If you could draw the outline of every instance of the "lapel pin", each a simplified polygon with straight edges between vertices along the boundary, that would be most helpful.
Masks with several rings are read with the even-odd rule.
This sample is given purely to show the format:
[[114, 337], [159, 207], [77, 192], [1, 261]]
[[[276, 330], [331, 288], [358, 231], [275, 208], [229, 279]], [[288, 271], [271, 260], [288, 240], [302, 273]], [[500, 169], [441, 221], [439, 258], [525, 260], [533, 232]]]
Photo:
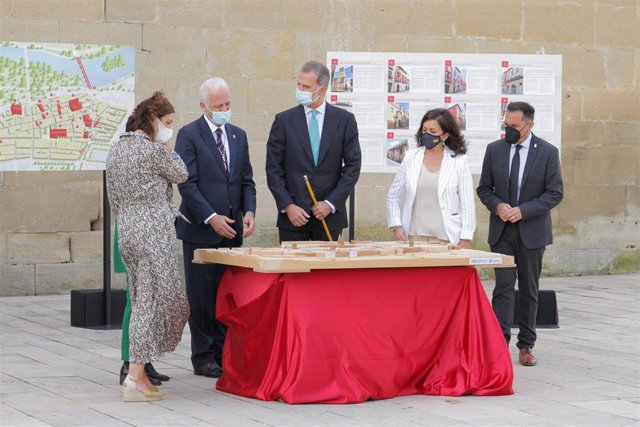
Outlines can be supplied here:
[[233, 133], [232, 138], [235, 139], [236, 137], [235, 133], [234, 135]]
[[[535, 143], [534, 146], [534, 148], [537, 148], [537, 143]], [[235, 139], [235, 136], [234, 137]]]

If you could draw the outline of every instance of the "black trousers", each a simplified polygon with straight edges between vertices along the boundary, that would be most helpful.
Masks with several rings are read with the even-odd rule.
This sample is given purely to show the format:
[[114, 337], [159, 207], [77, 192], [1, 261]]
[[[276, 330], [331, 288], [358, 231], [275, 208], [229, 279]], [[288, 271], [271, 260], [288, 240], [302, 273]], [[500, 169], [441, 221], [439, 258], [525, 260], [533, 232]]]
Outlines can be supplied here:
[[[279, 236], [280, 242], [287, 241], [329, 241], [321, 222], [312, 216], [307, 224], [294, 230], [279, 228]], [[330, 229], [329, 231], [334, 241], [336, 241], [343, 229], [332, 230]]]
[[199, 367], [213, 361], [222, 366], [222, 352], [227, 327], [216, 319], [216, 300], [219, 284], [226, 267], [225, 265], [211, 264], [196, 264], [192, 262], [195, 249], [240, 246], [232, 241], [224, 241], [230, 244], [212, 245], [200, 244], [183, 241], [183, 254], [186, 285], [186, 289], [190, 307], [189, 325], [191, 334], [191, 360], [194, 368]]
[[508, 344], [511, 337], [511, 327], [513, 320], [515, 289], [515, 283], [517, 277], [520, 299], [518, 324], [519, 328], [517, 348], [534, 347], [537, 336], [535, 328], [538, 302], [539, 279], [541, 272], [544, 248], [527, 249], [521, 240], [518, 224], [507, 223], [501, 236], [497, 243], [490, 248], [494, 252], [513, 256], [518, 267], [495, 269], [495, 286], [492, 299], [492, 305], [506, 340]]

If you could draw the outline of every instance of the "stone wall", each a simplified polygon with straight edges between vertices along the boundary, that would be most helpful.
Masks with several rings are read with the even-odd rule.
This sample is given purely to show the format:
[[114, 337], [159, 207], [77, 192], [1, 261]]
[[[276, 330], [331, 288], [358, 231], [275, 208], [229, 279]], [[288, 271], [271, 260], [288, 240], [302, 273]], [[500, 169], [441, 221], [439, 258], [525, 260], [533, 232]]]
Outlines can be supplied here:
[[[554, 211], [555, 241], [545, 256], [544, 274], [607, 274], [640, 270], [639, 231], [640, 192], [639, 178], [640, 152], [640, 5], [636, 0], [183, 0], [0, 0], [0, 40], [134, 45], [136, 49], [136, 95], [139, 102], [157, 89], [164, 89], [176, 107], [179, 127], [199, 116], [198, 87], [207, 76], [222, 75], [231, 84], [233, 100], [233, 122], [248, 130], [258, 192], [258, 231], [246, 244], [260, 246], [276, 243], [275, 205], [266, 186], [264, 167], [266, 138], [275, 113], [294, 104], [294, 79], [301, 64], [311, 58], [325, 61], [326, 51], [370, 51], [547, 54], [563, 54], [563, 122], [562, 161], [566, 200]], [[66, 173], [0, 172], [0, 296], [65, 292], [73, 288], [99, 287], [101, 283], [101, 172]], [[385, 197], [392, 175], [363, 174], [357, 187], [356, 208], [357, 238], [390, 239], [385, 227]], [[485, 249], [488, 213], [478, 202], [479, 223], [474, 245]]]

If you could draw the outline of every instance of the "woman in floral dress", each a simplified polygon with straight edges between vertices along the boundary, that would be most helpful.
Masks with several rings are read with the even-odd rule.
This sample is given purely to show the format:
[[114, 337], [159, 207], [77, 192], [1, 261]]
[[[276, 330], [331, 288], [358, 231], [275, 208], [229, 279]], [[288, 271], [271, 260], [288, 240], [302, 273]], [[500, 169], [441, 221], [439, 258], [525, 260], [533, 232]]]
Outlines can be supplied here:
[[132, 309], [129, 327], [129, 372], [123, 384], [123, 396], [125, 401], [146, 401], [162, 399], [162, 395], [150, 382], [144, 370], [144, 364], [157, 360], [164, 352], [175, 350], [187, 320], [189, 311], [185, 288], [180, 280], [177, 265], [174, 220], [179, 213], [172, 202], [172, 183], [183, 183], [188, 177], [187, 169], [180, 157], [169, 146], [175, 112], [173, 107], [161, 92], [157, 92], [136, 107], [128, 120], [125, 133], [112, 146], [107, 157], [106, 174], [108, 195], [113, 210], [118, 219], [119, 240], [118, 245], [128, 272]]

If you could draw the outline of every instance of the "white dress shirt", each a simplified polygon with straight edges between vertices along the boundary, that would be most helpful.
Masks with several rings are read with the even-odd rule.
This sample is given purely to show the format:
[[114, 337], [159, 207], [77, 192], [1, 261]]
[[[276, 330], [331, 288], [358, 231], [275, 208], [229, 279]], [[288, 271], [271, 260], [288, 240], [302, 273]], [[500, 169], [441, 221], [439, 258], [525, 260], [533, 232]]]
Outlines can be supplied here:
[[225, 152], [227, 159], [227, 165], [231, 165], [231, 160], [228, 139], [226, 134], [226, 130], [225, 126], [220, 126], [216, 125], [208, 118], [206, 114], [204, 114], [206, 121], [210, 128], [213, 135], [215, 142], [215, 133], [218, 128], [222, 130], [222, 141], [225, 148]]
[[[216, 138], [215, 133], [217, 129], [221, 129], [222, 133], [222, 140], [225, 150], [227, 161], [227, 166], [231, 165], [231, 161], [229, 145], [225, 126], [219, 126], [213, 123], [207, 115], [203, 114], [208, 125], [213, 135], [214, 142]], [[211, 215], [205, 219], [204, 223], [208, 225], [212, 217], [218, 215], [215, 212]]]
[[[314, 110], [317, 111], [316, 118], [318, 124], [319, 136], [321, 141], [326, 108], [326, 102], [323, 102], [319, 107]], [[309, 108], [308, 106], [304, 106], [305, 114], [307, 123], [307, 127], [309, 130], [309, 124], [312, 117], [312, 113], [313, 109]], [[332, 213], [335, 213], [335, 206], [328, 200], [324, 200], [330, 207]]]
[[[316, 113], [316, 119], [318, 123], [319, 136], [321, 140], [326, 107], [326, 102], [323, 102], [319, 107], [314, 110], [318, 112]], [[309, 108], [308, 106], [304, 106], [305, 113], [307, 124], [309, 130], [309, 123], [312, 116], [311, 111], [314, 109]]]
[[[527, 159], [529, 149], [532, 138], [532, 133], [530, 132], [527, 138], [520, 144], [522, 148], [519, 151], [520, 162], [519, 166], [518, 181], [518, 190], [517, 199], [519, 200], [520, 193], [523, 174]], [[511, 166], [516, 150], [516, 146], [519, 144], [513, 144], [510, 149], [509, 172], [509, 177], [511, 172]]]

